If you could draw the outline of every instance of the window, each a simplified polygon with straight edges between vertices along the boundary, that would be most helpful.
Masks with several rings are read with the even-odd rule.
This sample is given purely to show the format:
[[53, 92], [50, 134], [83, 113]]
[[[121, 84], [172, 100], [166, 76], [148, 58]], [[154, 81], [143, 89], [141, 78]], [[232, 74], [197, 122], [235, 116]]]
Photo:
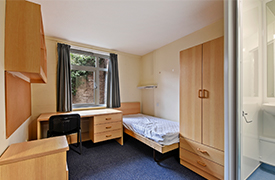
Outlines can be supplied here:
[[72, 94], [72, 99], [73, 109], [75, 108], [98, 107], [106, 105], [107, 74], [107, 70], [108, 66], [109, 56], [83, 51], [81, 50], [71, 49], [70, 53], [71, 61], [71, 72]]

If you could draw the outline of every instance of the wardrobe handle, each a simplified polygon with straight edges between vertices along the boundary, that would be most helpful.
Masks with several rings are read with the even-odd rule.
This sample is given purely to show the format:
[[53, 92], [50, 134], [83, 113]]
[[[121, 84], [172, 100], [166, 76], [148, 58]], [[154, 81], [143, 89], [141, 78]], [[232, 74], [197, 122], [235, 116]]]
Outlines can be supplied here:
[[106, 137], [111, 137], [113, 135], [106, 135]]
[[204, 98], [208, 98], [209, 96], [209, 92], [205, 89], [203, 89], [203, 96]]
[[107, 126], [106, 129], [109, 129], [113, 126]]
[[198, 96], [199, 98], [203, 98], [202, 91], [203, 90], [199, 90], [198, 92]]
[[197, 161], [198, 164], [204, 167], [208, 166], [204, 163], [200, 161]]
[[199, 148], [197, 148], [198, 151], [202, 153], [207, 153], [207, 151], [206, 150], [202, 150]]
[[111, 120], [111, 118], [106, 118], [106, 120]]

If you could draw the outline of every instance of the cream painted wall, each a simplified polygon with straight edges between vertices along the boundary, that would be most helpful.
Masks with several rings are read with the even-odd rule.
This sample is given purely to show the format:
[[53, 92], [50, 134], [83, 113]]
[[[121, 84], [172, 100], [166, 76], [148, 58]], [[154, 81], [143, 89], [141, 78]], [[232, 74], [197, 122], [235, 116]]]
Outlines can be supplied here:
[[128, 102], [141, 101], [141, 92], [137, 88], [140, 79], [140, 75], [141, 57], [139, 56], [124, 53], [120, 52], [115, 52], [110, 50], [92, 46], [71, 42], [65, 41], [58, 39], [50, 37], [46, 37], [47, 59], [47, 64], [48, 68], [47, 73], [48, 73], [47, 84], [32, 84], [32, 122], [32, 126], [31, 135], [32, 139], [36, 139], [36, 119], [41, 113], [54, 112], [56, 111], [56, 82], [57, 60], [57, 42], [66, 43], [74, 46], [78, 46], [87, 49], [96, 50], [106, 52], [110, 52], [118, 54], [118, 57], [120, 84], [121, 102]]
[[180, 51], [211, 40], [219, 37], [223, 36], [224, 32], [223, 25], [223, 20], [220, 20], [206, 27], [186, 36], [145, 55], [141, 59], [141, 65], [142, 73], [140, 83], [141, 84], [153, 83], [158, 85], [157, 89], [151, 90], [142, 90], [142, 96], [143, 112], [175, 121], [179, 121], [179, 77], [180, 73], [179, 62], [179, 55]]
[[10, 144], [26, 141], [28, 138], [28, 133], [29, 125], [31, 121], [29, 117], [8, 139], [6, 139], [6, 135], [5, 112], [5, 93], [4, 86], [5, 88], [4, 79], [4, 41], [5, 21], [5, 0], [0, 0], [0, 88], [0, 138], [0, 156]]
[[120, 86], [120, 90], [121, 102], [137, 102], [135, 101], [141, 102], [141, 92], [137, 87], [140, 80], [141, 60], [140, 62], [141, 57], [118, 52], [117, 51], [118, 56], [119, 70]]

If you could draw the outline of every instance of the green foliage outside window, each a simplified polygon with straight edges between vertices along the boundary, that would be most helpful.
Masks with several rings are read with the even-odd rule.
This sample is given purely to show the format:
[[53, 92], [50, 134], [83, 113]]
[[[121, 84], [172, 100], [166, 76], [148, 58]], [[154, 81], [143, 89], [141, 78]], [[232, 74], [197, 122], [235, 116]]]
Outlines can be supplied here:
[[[96, 64], [95, 57], [90, 57], [92, 56], [78, 54], [70, 53], [71, 60], [71, 64], [73, 65], [84, 66], [90, 66], [95, 67], [95, 62]], [[75, 95], [76, 95], [77, 89], [81, 84], [76, 82], [76, 80], [77, 78], [83, 76], [81, 77], [86, 77], [87, 80], [87, 76], [93, 72], [82, 70], [71, 70], [71, 76], [72, 90], [72, 94]]]

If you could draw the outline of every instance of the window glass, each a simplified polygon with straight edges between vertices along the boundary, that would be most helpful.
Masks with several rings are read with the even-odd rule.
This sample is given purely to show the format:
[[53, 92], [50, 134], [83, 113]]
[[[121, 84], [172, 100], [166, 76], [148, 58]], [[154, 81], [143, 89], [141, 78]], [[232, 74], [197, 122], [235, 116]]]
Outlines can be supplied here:
[[74, 53], [70, 53], [71, 57], [71, 64], [73, 65], [86, 66], [90, 66], [95, 67], [96, 62], [95, 57], [94, 57], [87, 55], [78, 54]]
[[95, 93], [94, 89], [95, 83], [94, 76], [94, 72], [77, 70], [71, 70], [72, 90], [72, 103], [75, 104], [95, 104]]
[[104, 106], [106, 105], [107, 75], [108, 61], [110, 60], [106, 56], [102, 55], [102, 57], [98, 54], [95, 55], [91, 52], [87, 52], [81, 51], [73, 50], [70, 54], [71, 60], [70, 58], [71, 64], [71, 74], [72, 98], [73, 108], [84, 108], [89, 107]]
[[99, 98], [99, 104], [106, 104], [106, 100], [107, 88], [107, 84], [106, 86], [107, 80], [107, 72], [105, 71], [99, 71], [99, 93], [100, 91]]
[[102, 68], [107, 68], [108, 60], [109, 59], [99, 58], [99, 67]]

